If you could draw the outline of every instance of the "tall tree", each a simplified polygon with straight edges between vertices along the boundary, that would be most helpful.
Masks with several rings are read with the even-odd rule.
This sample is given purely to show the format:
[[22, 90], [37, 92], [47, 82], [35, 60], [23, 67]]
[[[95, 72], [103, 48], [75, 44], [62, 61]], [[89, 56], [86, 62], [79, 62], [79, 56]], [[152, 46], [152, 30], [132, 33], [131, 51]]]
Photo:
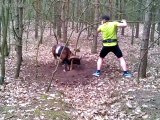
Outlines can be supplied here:
[[[139, 0], [138, 9], [137, 14], [138, 12], [137, 21], [140, 21], [142, 17], [140, 14], [142, 13], [141, 10], [142, 4], [139, 3], [142, 3], [142, 0]], [[139, 22], [137, 22], [136, 25], [136, 29], [135, 38], [138, 38], [139, 36]]]
[[108, 4], [109, 10], [109, 15], [112, 20], [113, 16], [113, 2], [115, 1], [112, 0], [107, 1], [109, 2], [109, 6]]
[[[40, 14], [39, 19], [41, 20], [39, 20], [40, 34], [39, 44], [42, 44], [44, 31], [45, 29], [46, 24], [44, 19], [43, 12], [44, 11], [46, 10], [42, 8], [44, 7], [41, 7], [46, 5], [44, 5], [45, 3], [46, 2], [41, 2], [43, 1], [39, 2], [39, 9], [40, 7], [39, 14]], [[45, 13], [48, 14], [46, 16], [49, 14]]]
[[76, 8], [75, 11], [75, 15], [76, 19], [75, 17], [76, 23], [76, 32], [79, 32], [79, 19], [78, 19], [80, 15], [80, 6], [81, 0], [75, 0], [75, 4]]
[[152, 0], [147, 0], [146, 3], [146, 9], [147, 7], [145, 14], [144, 25], [143, 30], [143, 34], [142, 38], [143, 36], [141, 43], [140, 58], [141, 60], [140, 69], [139, 73], [141, 78], [145, 78], [146, 76], [147, 63], [148, 55], [148, 49], [149, 39], [150, 31], [152, 16], [151, 12], [152, 4]]
[[61, 4], [61, 1], [58, 0], [56, 3], [56, 6], [58, 6], [56, 12], [56, 17], [57, 29], [56, 28], [57, 32], [57, 36], [59, 40], [60, 39], [62, 35], [61, 34], [61, 28], [62, 24], [60, 23], [62, 23], [61, 18], [61, 11], [60, 13], [61, 9], [61, 6], [60, 8]]
[[[158, 21], [157, 32], [158, 30], [158, 40], [157, 44], [159, 45], [160, 41], [160, 18]], [[158, 8], [158, 16], [160, 16], [160, 8]]]
[[116, 0], [115, 2], [115, 6], [116, 10], [115, 19], [117, 19], [118, 21], [119, 17], [119, 8], [118, 10], [119, 6], [119, 0]]
[[35, 8], [36, 12], [35, 10], [36, 14], [35, 12], [36, 15], [35, 20], [35, 37], [37, 40], [38, 36], [38, 29], [40, 17], [41, 6], [40, 8], [41, 4], [41, 0], [36, 0], [34, 3]]
[[4, 83], [5, 73], [5, 57], [6, 55], [5, 54], [7, 48], [8, 50], [7, 41], [8, 27], [9, 23], [9, 5], [11, 1], [6, 2], [5, 0], [2, 1], [1, 12], [1, 17], [0, 26], [2, 22], [2, 37], [1, 52], [1, 71], [0, 84], [3, 84]]
[[[156, 11], [156, 7], [154, 2], [151, 10], [152, 14], [152, 21], [151, 28], [150, 39], [151, 45], [154, 41], [154, 34], [155, 36], [154, 32], [155, 34], [155, 28], [156, 22], [155, 24], [155, 19], [156, 13], [155, 15]], [[154, 45], [153, 43], [153, 45], [152, 48]]]
[[15, 28], [14, 32], [16, 37], [16, 52], [17, 60], [16, 67], [15, 78], [18, 78], [19, 77], [20, 69], [22, 61], [22, 43], [23, 27], [23, 0], [15, 0], [16, 6], [16, 12], [15, 10], [16, 14], [15, 12], [16, 16], [15, 14], [16, 18], [15, 23]]
[[62, 14], [61, 12], [62, 27], [62, 34], [63, 32], [62, 36], [63, 42], [66, 42], [67, 40], [67, 33], [68, 21], [68, 17], [67, 19], [69, 12], [68, 13], [69, 7], [69, 1], [71, 0], [63, 0], [62, 7], [62, 12], [61, 10]]
[[[96, 53], [97, 51], [97, 30], [98, 24], [97, 24], [95, 25], [94, 26], [94, 31], [93, 38], [93, 42], [92, 46], [91, 53]], [[95, 0], [95, 14], [94, 21], [96, 24], [99, 20], [99, 0]]]
[[[125, 9], [124, 11], [125, 5], [125, 1], [124, 0], [120, 0], [120, 19], [124, 19], [125, 15], [125, 11], [124, 13]], [[124, 35], [125, 29], [125, 27], [120, 28], [122, 29], [121, 32], [122, 35]]]

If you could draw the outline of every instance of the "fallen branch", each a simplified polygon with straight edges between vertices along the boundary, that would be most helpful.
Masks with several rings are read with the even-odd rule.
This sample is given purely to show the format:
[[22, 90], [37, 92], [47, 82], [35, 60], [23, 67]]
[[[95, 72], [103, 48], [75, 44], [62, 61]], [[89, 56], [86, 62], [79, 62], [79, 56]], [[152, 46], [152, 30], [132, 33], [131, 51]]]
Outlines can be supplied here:
[[[57, 64], [55, 69], [52, 73], [52, 75], [47, 88], [46, 91], [46, 92], [50, 92], [49, 91], [50, 88], [55, 75], [58, 69], [59, 63], [60, 65], [60, 60], [58, 58], [58, 64]], [[60, 55], [60, 59], [63, 52], [64, 49], [68, 43], [69, 39], [68, 38], [64, 46]]]
[[46, 92], [50, 92], [49, 91], [50, 88], [55, 75], [58, 69], [59, 63], [60, 65], [60, 60], [58, 60], [58, 64], [57, 64], [55, 69], [52, 74], [51, 80], [49, 82], [48, 86], [46, 90]]

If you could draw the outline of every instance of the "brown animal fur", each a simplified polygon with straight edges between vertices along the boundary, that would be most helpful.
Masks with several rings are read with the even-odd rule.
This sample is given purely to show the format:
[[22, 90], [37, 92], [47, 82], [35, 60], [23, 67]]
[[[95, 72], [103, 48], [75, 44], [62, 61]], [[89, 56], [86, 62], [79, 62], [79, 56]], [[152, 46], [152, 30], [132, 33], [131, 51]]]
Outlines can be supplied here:
[[62, 46], [64, 48], [60, 51], [60, 54], [56, 54], [56, 50], [58, 46], [60, 46], [62, 45], [54, 45], [52, 48], [52, 52], [55, 59], [56, 61], [58, 57], [65, 66], [65, 70], [64, 68], [65, 71], [72, 70], [73, 66], [73, 64], [80, 64], [80, 58], [79, 58], [73, 54], [69, 48], [67, 47]]

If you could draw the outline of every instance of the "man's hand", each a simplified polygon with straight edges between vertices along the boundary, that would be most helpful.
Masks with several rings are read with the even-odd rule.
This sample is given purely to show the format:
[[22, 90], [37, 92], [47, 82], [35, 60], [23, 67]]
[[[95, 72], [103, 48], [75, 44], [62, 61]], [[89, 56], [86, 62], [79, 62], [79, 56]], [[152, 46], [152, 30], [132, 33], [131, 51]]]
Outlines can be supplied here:
[[121, 22], [123, 22], [123, 23], [127, 21], [124, 19], [122, 19]]
[[120, 27], [126, 27], [127, 25], [127, 23], [125, 19], [122, 19], [120, 23], [117, 25]]
[[101, 24], [101, 25], [105, 23], [104, 22], [102, 19]]

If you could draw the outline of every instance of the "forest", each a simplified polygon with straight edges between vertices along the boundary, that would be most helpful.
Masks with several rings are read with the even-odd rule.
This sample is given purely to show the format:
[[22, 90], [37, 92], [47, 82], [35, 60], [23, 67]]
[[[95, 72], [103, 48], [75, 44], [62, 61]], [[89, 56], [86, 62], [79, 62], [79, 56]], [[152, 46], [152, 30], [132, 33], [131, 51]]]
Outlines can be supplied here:
[[[0, 120], [160, 120], [160, 74], [159, 70], [160, 66], [160, 8], [160, 0], [0, 0], [0, 88]], [[101, 16], [108, 15], [112, 21], [116, 21], [120, 23], [123, 19], [127, 21], [127, 27], [118, 28], [118, 43], [123, 53], [123, 56], [126, 61], [129, 71], [134, 75], [130, 78], [123, 78], [119, 61], [114, 54], [110, 53], [104, 58], [102, 69], [102, 74], [99, 78], [92, 75], [95, 71], [97, 66], [97, 62], [102, 45], [102, 35], [97, 33], [97, 29], [101, 24]], [[59, 58], [57, 63], [54, 57], [52, 47], [55, 45], [60, 45], [67, 46], [75, 56], [80, 58], [81, 65], [74, 64], [72, 70], [68, 71], [63, 71], [64, 67]]]

